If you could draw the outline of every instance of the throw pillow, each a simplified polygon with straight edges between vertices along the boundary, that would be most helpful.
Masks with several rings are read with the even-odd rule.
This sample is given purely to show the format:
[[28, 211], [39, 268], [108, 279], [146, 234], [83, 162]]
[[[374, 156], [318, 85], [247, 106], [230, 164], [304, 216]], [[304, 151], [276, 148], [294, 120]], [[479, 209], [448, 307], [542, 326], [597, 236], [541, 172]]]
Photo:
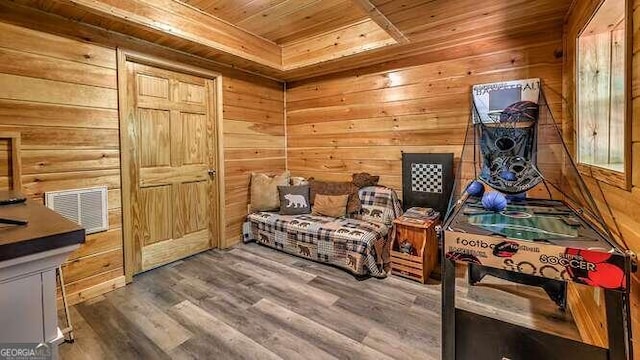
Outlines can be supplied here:
[[338, 218], [346, 215], [347, 205], [349, 195], [323, 195], [319, 194], [315, 196], [314, 203], [312, 210], [312, 215], [321, 215]]
[[302, 185], [308, 185], [308, 181], [303, 177], [291, 177], [291, 185], [295, 186]]
[[378, 176], [373, 176], [368, 173], [364, 172], [360, 173], [356, 173], [352, 175], [352, 182], [356, 187], [360, 188], [377, 185], [380, 177]]
[[309, 178], [310, 192], [310, 199], [313, 206], [316, 195], [348, 195], [347, 213], [350, 214], [360, 212], [361, 205], [358, 193], [358, 188], [353, 183], [349, 182], [318, 181], [313, 178]]
[[277, 186], [285, 186], [289, 184], [290, 178], [289, 171], [287, 171], [277, 176], [271, 176], [261, 173], [252, 173], [251, 178], [250, 192], [251, 198], [251, 212], [264, 211], [270, 211], [279, 210], [280, 204], [278, 190]]
[[301, 185], [299, 186], [278, 186], [280, 202], [280, 214], [285, 215], [293, 215], [306, 214], [311, 212], [311, 207], [309, 199], [309, 185]]

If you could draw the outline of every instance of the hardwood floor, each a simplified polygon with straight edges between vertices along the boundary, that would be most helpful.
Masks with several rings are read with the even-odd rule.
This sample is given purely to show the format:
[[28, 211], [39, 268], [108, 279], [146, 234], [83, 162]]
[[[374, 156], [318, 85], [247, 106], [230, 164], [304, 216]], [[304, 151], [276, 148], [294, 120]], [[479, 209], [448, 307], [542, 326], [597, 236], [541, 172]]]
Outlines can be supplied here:
[[[70, 308], [76, 336], [76, 343], [60, 345], [61, 359], [394, 359], [438, 359], [440, 352], [440, 285], [434, 281], [425, 285], [395, 277], [360, 280], [341, 270], [282, 253], [256, 244], [239, 245], [228, 251], [208, 251], [137, 276], [132, 284]], [[547, 330], [566, 337], [578, 339], [577, 331], [569, 315], [560, 313], [541, 290], [494, 280], [469, 288], [460, 274], [458, 290], [458, 307], [469, 308], [530, 327]]]

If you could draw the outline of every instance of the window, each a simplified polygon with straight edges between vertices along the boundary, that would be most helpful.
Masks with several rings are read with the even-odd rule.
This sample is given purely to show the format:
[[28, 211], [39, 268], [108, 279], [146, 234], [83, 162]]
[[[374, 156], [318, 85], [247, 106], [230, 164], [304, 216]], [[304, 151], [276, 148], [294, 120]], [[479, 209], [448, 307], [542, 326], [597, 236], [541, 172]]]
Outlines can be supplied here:
[[625, 158], [627, 143], [625, 135], [627, 112], [627, 55], [626, 5], [624, 0], [604, 0], [599, 8], [578, 37], [577, 49], [577, 153], [578, 163], [597, 167], [625, 175]]

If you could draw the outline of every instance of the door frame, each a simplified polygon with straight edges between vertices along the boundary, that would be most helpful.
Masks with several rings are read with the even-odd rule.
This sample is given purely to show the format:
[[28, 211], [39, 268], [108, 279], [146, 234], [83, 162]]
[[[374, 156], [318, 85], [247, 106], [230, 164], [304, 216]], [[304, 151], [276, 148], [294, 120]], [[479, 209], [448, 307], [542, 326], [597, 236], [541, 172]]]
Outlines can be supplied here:
[[156, 57], [125, 49], [117, 48], [117, 71], [120, 147], [121, 193], [124, 273], [126, 283], [132, 282], [135, 269], [135, 247], [133, 243], [133, 222], [131, 208], [131, 182], [129, 170], [132, 161], [128, 155], [133, 145], [129, 142], [128, 127], [129, 103], [128, 90], [132, 90], [127, 82], [127, 62], [132, 62], [213, 80], [215, 84], [214, 93], [213, 110], [215, 131], [213, 135], [216, 146], [214, 150], [215, 154], [215, 164], [217, 173], [212, 186], [216, 187], [217, 198], [211, 200], [216, 208], [217, 215], [212, 219], [213, 233], [216, 238], [211, 239], [211, 248], [219, 248], [223, 242], [225, 218], [224, 169], [223, 120], [223, 95], [222, 74], [213, 71]]

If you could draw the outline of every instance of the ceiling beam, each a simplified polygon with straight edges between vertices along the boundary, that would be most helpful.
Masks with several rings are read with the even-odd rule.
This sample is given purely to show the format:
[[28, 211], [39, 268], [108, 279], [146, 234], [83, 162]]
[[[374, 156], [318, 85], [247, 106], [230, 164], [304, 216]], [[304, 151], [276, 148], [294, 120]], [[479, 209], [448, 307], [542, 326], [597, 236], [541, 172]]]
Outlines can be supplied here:
[[375, 49], [398, 44], [393, 38], [370, 18], [366, 18], [356, 23], [322, 34], [289, 44], [285, 44], [282, 48], [282, 55], [285, 73], [289, 70], [301, 68], [307, 66], [338, 59]]
[[540, 21], [534, 17], [529, 21], [514, 22], [515, 26], [507, 32], [497, 28], [491, 24], [483, 28], [436, 41], [427, 39], [400, 46], [376, 49], [350, 56], [348, 61], [335, 60], [307, 66], [302, 68], [288, 70], [283, 79], [288, 82], [306, 81], [310, 79], [326, 76], [351, 76], [346, 74], [378, 72], [429, 63], [444, 61], [481, 54], [521, 48], [537, 43], [558, 43], [560, 39], [557, 34], [562, 32], [562, 19], [563, 14]]
[[[70, 19], [69, 14], [58, 6], [55, 13], [45, 10], [51, 10], [53, 3], [42, 0], [36, 0], [41, 8], [31, 7], [25, 0], [14, 1], [0, 1], [0, 22], [11, 24], [99, 45], [114, 49], [120, 47], [173, 61], [186, 63], [222, 73], [226, 76], [253, 81], [264, 78], [282, 82], [283, 72], [253, 63], [243, 59], [217, 56], [215, 60], [208, 56], [194, 53], [195, 44], [191, 44], [190, 48], [180, 49], [164, 44], [155, 43], [151, 40], [129, 35], [127, 29], [121, 27], [120, 32], [111, 31], [95, 25]], [[74, 10], [75, 19], [84, 18], [89, 14], [85, 12], [78, 12]], [[98, 18], [100, 24], [104, 24], [104, 19]], [[92, 54], [88, 53], [86, 57], [91, 58]], [[19, 1], [26, 5], [18, 4]]]
[[370, 0], [352, 0], [352, 2], [364, 10], [373, 21], [375, 22], [383, 29], [394, 39], [396, 40], [398, 44], [408, 44], [410, 41], [385, 15], [379, 11], [377, 7], [370, 2]]
[[[206, 15], [191, 8], [179, 2], [168, 0], [56, 0], [62, 3], [69, 3], [79, 8], [100, 16], [116, 21], [132, 23], [144, 30], [148, 30], [181, 40], [203, 45], [217, 51], [248, 60], [258, 64], [280, 70], [281, 66], [281, 50], [278, 45], [260, 37], [231, 25], [213, 16]], [[134, 36], [138, 34], [128, 34]]]

